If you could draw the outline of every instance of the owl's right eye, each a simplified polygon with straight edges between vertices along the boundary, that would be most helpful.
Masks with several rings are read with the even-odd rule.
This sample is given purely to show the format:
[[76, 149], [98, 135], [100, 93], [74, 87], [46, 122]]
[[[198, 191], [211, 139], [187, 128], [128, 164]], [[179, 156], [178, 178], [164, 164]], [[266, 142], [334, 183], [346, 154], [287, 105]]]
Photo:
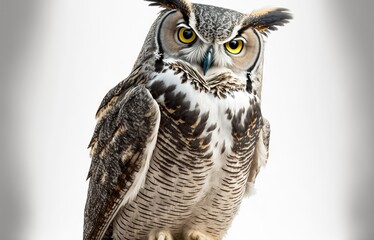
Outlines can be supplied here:
[[238, 39], [234, 39], [229, 42], [225, 43], [225, 46], [226, 50], [232, 54], [236, 55], [240, 53], [243, 48], [244, 42], [243, 44], [243, 40]]
[[191, 29], [185, 27], [181, 27], [178, 31], [178, 40], [182, 43], [186, 44], [190, 44], [194, 42], [196, 39], [196, 33]]

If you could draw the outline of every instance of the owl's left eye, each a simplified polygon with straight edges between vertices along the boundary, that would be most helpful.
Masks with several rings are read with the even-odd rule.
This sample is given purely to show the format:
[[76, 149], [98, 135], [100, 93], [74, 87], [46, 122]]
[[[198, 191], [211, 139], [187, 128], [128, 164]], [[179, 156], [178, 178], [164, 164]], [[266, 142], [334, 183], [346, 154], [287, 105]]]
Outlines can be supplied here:
[[191, 29], [185, 27], [181, 27], [178, 32], [178, 37], [179, 41], [185, 44], [189, 44], [193, 43], [196, 39], [196, 33]]
[[239, 54], [242, 50], [244, 45], [243, 40], [239, 39], [235, 39], [230, 41], [226, 43], [225, 42], [225, 47], [228, 52], [232, 54]]

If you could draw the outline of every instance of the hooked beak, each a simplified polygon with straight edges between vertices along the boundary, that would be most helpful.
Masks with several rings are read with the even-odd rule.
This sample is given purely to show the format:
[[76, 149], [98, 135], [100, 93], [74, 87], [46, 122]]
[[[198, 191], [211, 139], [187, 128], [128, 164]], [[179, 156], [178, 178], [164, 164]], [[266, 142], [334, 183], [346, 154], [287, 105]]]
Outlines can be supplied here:
[[205, 76], [209, 68], [211, 67], [213, 55], [213, 46], [210, 46], [205, 54], [204, 59], [202, 63], [202, 65], [204, 76]]

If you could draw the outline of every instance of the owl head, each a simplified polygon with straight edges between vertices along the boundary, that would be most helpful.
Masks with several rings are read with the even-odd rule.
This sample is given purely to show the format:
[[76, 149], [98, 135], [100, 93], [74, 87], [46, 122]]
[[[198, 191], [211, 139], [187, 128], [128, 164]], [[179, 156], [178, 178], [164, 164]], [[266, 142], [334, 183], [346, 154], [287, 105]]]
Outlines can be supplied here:
[[199, 4], [194, 4], [185, 0], [147, 0], [153, 6], [159, 6], [164, 8], [152, 27], [148, 35], [141, 53], [135, 66], [143, 63], [154, 55], [157, 69], [157, 63], [164, 61], [170, 61], [177, 60], [186, 62], [203, 77], [208, 78], [212, 75], [222, 72], [229, 71], [241, 77], [246, 77], [250, 82], [250, 77], [257, 71], [262, 64], [264, 37], [271, 31], [276, 30], [278, 26], [282, 26], [292, 18], [287, 9], [281, 8], [269, 8], [246, 14], [235, 11], [214, 6]]

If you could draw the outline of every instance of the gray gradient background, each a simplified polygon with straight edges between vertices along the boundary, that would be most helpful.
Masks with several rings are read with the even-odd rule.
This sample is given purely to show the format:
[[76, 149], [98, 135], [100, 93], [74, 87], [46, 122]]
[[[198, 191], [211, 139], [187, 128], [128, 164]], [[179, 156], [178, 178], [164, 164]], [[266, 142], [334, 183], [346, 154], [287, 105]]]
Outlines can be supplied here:
[[[300, 240], [374, 240], [374, 213], [373, 114], [373, 50], [373, 19], [368, 16], [374, 12], [372, 1], [281, 0], [273, 1], [206, 0], [197, 2], [214, 4], [246, 12], [266, 6], [280, 6], [290, 8], [295, 18], [289, 25], [270, 35], [267, 41], [263, 96], [263, 112], [272, 124], [271, 154], [268, 165], [259, 175], [256, 195], [246, 200], [226, 239], [246, 240], [251, 239], [264, 240], [283, 239]], [[136, 58], [146, 34], [159, 9], [147, 7], [145, 2], [136, 0], [130, 9], [126, 0], [101, 1], [97, 0], [1, 0], [0, 5], [0, 104], [1, 108], [0, 127], [0, 239], [82, 239], [83, 211], [87, 188], [86, 176], [90, 162], [86, 148], [95, 125], [94, 114], [104, 94], [128, 74]]]

